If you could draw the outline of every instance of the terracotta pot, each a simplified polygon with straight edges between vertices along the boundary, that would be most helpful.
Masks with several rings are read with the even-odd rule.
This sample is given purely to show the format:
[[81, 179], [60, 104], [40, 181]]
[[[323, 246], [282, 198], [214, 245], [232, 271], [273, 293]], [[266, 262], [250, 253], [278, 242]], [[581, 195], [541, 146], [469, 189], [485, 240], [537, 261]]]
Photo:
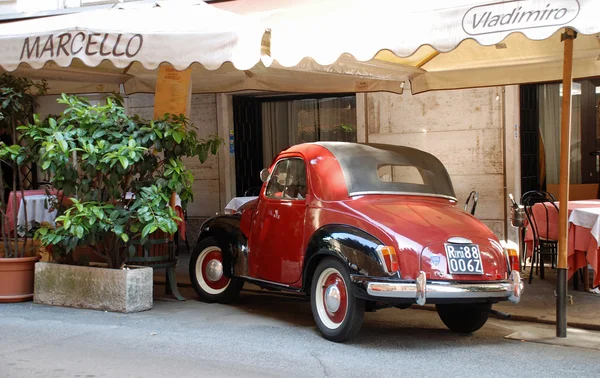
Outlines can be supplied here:
[[34, 271], [35, 263], [40, 260], [40, 256], [33, 257], [13, 258], [0, 258], [0, 303], [22, 302], [33, 300], [34, 284]]
[[[24, 254], [27, 256], [31, 256], [36, 255], [42, 253], [45, 249], [39, 240], [35, 240], [29, 239], [27, 245], [27, 249]], [[5, 257], [5, 246], [4, 241], [0, 239], [0, 258]], [[22, 252], [24, 247], [24, 240], [19, 238], [18, 243], [19, 251]], [[14, 240], [11, 240], [12, 250], [15, 251], [16, 249], [16, 244]]]

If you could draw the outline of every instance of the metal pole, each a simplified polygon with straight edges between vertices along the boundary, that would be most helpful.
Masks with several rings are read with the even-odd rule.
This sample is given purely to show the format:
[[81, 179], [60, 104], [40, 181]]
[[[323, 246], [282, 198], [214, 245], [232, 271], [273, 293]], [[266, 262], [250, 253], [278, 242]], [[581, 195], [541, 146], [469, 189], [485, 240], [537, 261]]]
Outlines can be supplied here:
[[573, 42], [576, 37], [576, 32], [567, 27], [561, 37], [564, 44], [563, 79], [561, 121], [560, 174], [559, 201], [560, 205], [559, 210], [558, 267], [557, 285], [556, 332], [556, 337], [565, 338], [567, 335], [567, 292], [568, 270], [567, 256], [568, 220], [568, 203], [569, 191], [570, 159], [571, 119], [571, 100], [572, 72]]

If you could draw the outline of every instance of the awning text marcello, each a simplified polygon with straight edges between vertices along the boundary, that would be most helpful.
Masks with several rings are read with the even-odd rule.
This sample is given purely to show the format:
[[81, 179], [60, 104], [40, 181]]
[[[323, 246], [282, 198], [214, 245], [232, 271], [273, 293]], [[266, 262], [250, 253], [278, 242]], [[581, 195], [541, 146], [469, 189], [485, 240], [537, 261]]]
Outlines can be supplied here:
[[100, 56], [108, 56], [133, 58], [139, 53], [143, 45], [143, 36], [140, 34], [126, 35], [122, 34], [100, 33], [70, 32], [57, 35], [51, 34], [47, 36], [29, 37], [25, 38], [20, 56], [20, 60], [29, 59], [42, 59], [74, 56], [80, 54], [91, 56], [98, 54]]

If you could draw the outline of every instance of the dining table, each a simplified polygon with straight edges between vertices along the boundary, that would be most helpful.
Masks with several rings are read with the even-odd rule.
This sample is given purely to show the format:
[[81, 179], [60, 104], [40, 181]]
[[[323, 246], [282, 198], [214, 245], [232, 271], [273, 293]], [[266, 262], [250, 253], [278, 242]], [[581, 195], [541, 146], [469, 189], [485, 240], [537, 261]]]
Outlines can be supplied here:
[[258, 198], [258, 196], [244, 196], [242, 197], [233, 197], [228, 203], [225, 208], [225, 213], [228, 214], [232, 214], [236, 212], [241, 206], [250, 201], [254, 200]]
[[[596, 287], [600, 285], [600, 200], [568, 201], [568, 244], [567, 246], [569, 279], [579, 269], [584, 269], [584, 289], [589, 291], [589, 276], [588, 267], [593, 268], [594, 276], [592, 286]], [[551, 240], [558, 240], [559, 222], [559, 215], [556, 208], [560, 209], [560, 202], [554, 202], [555, 208], [550, 201], [533, 204], [532, 211], [537, 227], [539, 237]], [[527, 257], [531, 256], [533, 249], [533, 235], [531, 227], [527, 227], [524, 240], [527, 248]]]
[[[53, 225], [56, 217], [56, 210], [48, 206], [50, 198], [59, 196], [63, 192], [53, 189], [34, 189], [36, 190], [10, 191], [5, 214], [5, 223], [7, 232], [12, 233], [15, 228], [15, 211], [17, 214], [17, 230], [22, 232], [19, 233], [22, 237], [25, 226], [25, 212], [27, 215], [27, 223], [31, 224], [33, 222], [41, 223], [46, 222]], [[179, 195], [176, 195], [174, 207], [175, 213], [181, 220], [176, 222], [178, 226], [179, 236], [182, 240], [186, 240], [186, 226], [185, 213], [183, 209]], [[127, 192], [125, 198], [129, 199], [133, 197], [133, 193]], [[14, 206], [16, 196], [17, 207]], [[26, 206], [22, 206], [26, 202]], [[22, 225], [23, 230], [20, 229]]]
[[[15, 229], [15, 212], [17, 215], [17, 226], [25, 226], [24, 223], [25, 213], [23, 207], [24, 197], [33, 203], [29, 206], [37, 205], [37, 201], [43, 201], [42, 197], [58, 195], [58, 191], [53, 189], [34, 189], [36, 190], [10, 191], [5, 213], [5, 219], [6, 231], [9, 233]], [[37, 211], [33, 211], [33, 208], [27, 209], [27, 217], [29, 222], [34, 221], [41, 223], [47, 221], [51, 221], [54, 219], [51, 214], [54, 209], [48, 208], [48, 214], [44, 214], [42, 207], [35, 206]], [[15, 209], [15, 201], [17, 205]], [[46, 205], [45, 200], [43, 205]], [[34, 201], [31, 197], [35, 198]]]

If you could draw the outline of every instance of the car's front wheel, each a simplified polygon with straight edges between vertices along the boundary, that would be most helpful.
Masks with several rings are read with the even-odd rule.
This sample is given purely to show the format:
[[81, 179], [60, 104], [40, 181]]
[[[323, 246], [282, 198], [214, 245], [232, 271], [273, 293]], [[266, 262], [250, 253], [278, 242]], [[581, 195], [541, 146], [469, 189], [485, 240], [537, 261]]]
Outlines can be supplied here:
[[314, 273], [311, 288], [311, 304], [313, 316], [317, 326], [326, 339], [337, 342], [343, 342], [355, 336], [358, 332], [363, 323], [365, 308], [365, 301], [354, 297], [352, 290], [350, 278], [347, 267], [339, 260], [334, 258], [325, 258], [317, 267]]
[[193, 288], [203, 301], [210, 302], [228, 303], [237, 297], [243, 285], [242, 281], [230, 278], [225, 275], [223, 269], [223, 257], [221, 248], [216, 239], [209, 237], [202, 240], [198, 245], [190, 257], [189, 274]]
[[436, 307], [438, 314], [442, 321], [451, 331], [459, 333], [471, 333], [480, 329], [487, 322], [492, 305], [490, 304], [485, 303], [481, 304], [437, 304]]

